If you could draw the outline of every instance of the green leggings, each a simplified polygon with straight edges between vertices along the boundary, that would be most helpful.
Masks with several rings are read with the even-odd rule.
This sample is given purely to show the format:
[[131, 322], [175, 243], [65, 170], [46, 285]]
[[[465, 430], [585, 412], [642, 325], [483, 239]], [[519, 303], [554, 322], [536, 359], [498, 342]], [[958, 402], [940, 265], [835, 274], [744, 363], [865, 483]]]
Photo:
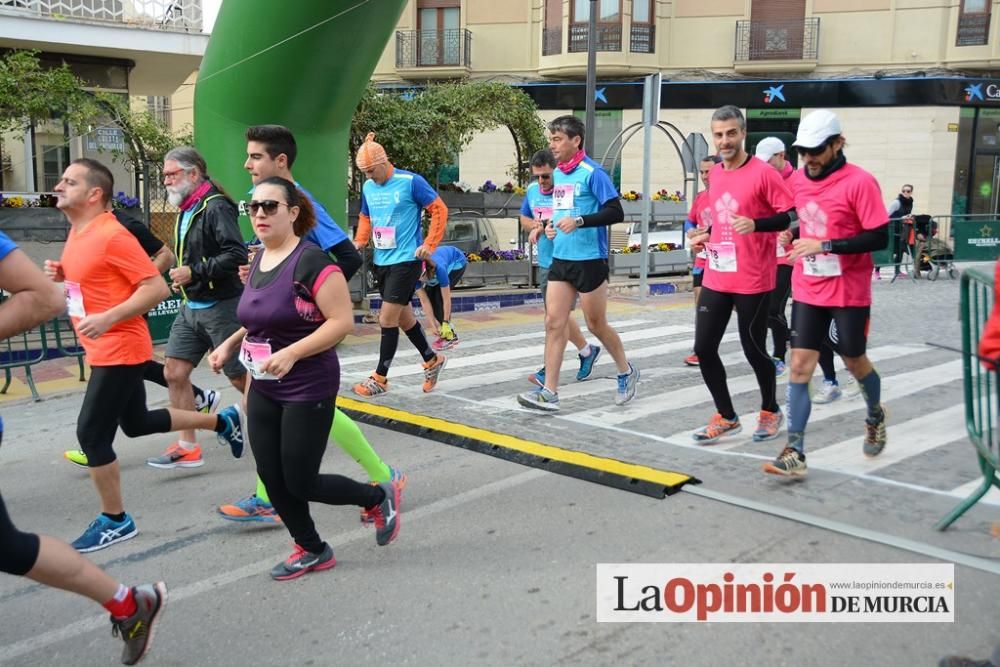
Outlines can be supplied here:
[[[389, 468], [372, 448], [362, 432], [353, 420], [352, 420], [338, 408], [335, 411], [330, 434], [331, 439], [346, 453], [356, 461], [366, 472], [370, 480], [378, 482], [390, 481], [391, 473]], [[258, 475], [256, 495], [260, 500], [269, 503], [270, 501], [263, 484]]]

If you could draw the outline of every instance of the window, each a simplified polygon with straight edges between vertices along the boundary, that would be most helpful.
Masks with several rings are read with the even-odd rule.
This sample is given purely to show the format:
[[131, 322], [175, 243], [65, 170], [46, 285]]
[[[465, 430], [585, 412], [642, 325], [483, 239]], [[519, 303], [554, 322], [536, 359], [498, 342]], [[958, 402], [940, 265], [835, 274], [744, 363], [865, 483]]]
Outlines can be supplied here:
[[562, 0], [545, 0], [545, 11], [543, 37], [543, 55], [547, 55], [558, 54], [562, 52], [562, 16], [563, 4]]
[[989, 40], [990, 17], [991, 19], [990, 8], [991, 2], [987, 0], [962, 0], [961, 4], [956, 37], [956, 46], [987, 45]]
[[632, 7], [633, 8], [632, 19], [632, 23], [651, 23], [651, 7], [650, 7], [652, 0], [633, 0]]
[[[597, 51], [621, 51], [622, 31], [622, 0], [597, 0], [598, 7], [597, 26], [595, 38]], [[588, 37], [591, 0], [571, 0], [571, 20], [569, 52], [586, 52]]]
[[418, 48], [419, 52], [418, 61], [421, 66], [455, 65], [461, 61], [460, 0], [418, 0], [418, 27], [419, 35]]
[[655, 53], [655, 29], [652, 10], [654, 0], [632, 0], [632, 16], [630, 50], [635, 53]]
[[[621, 8], [622, 0], [598, 0], [599, 10], [597, 21], [599, 23], [621, 23]], [[573, 0], [573, 12], [572, 21], [575, 23], [587, 23], [589, 19], [591, 0]]]

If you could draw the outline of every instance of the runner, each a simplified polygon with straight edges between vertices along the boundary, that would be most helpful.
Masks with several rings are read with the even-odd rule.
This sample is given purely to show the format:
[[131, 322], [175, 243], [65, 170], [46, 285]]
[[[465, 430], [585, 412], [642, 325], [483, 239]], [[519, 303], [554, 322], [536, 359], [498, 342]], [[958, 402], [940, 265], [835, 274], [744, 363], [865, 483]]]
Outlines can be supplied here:
[[[136, 664], [148, 653], [152, 642], [152, 632], [162, 611], [166, 596], [166, 586], [161, 582], [133, 587], [127, 587], [115, 580], [64, 542], [48, 536], [22, 532], [16, 528], [9, 516], [4, 501], [0, 495], [0, 571], [17, 576], [25, 576], [39, 583], [89, 597], [111, 613], [112, 632], [124, 641], [122, 663], [128, 665]], [[62, 294], [9, 238], [0, 231], [0, 288], [11, 294], [0, 306], [0, 340], [28, 330], [60, 314], [67, 307]], [[3, 422], [0, 418], [0, 444], [3, 436]]]
[[[309, 230], [305, 238], [333, 256], [335, 262], [348, 282], [364, 262], [355, 246], [322, 205], [296, 181], [291, 171], [297, 157], [297, 146], [293, 133], [282, 125], [262, 125], [249, 127], [246, 132], [247, 158], [243, 167], [249, 172], [253, 185], [276, 176], [292, 182], [310, 200], [317, 224]], [[406, 475], [384, 463], [371, 446], [358, 426], [339, 409], [335, 409], [330, 438], [349, 456], [364, 468], [370, 479], [376, 482], [398, 481], [405, 487]], [[217, 510], [223, 519], [240, 522], [280, 522], [280, 518], [271, 503], [264, 484], [258, 476], [256, 489], [254, 493], [234, 503], [220, 506]], [[362, 507], [361, 521], [368, 524], [373, 520]], [[241, 279], [245, 282], [249, 269], [241, 267]]]
[[807, 473], [804, 436], [811, 408], [808, 385], [832, 322], [836, 324], [836, 349], [860, 385], [868, 407], [862, 452], [869, 457], [879, 455], [887, 443], [886, 412], [880, 402], [881, 380], [865, 353], [870, 316], [872, 259], [870, 253], [885, 248], [888, 242], [888, 217], [876, 179], [866, 171], [847, 162], [843, 152], [845, 142], [838, 117], [828, 110], [813, 111], [800, 124], [795, 144], [806, 165], [790, 180], [800, 221], [800, 239], [796, 240], [788, 258], [794, 262], [792, 326], [792, 366], [788, 392], [788, 444], [774, 461], [763, 465], [766, 473], [801, 476]]
[[[379, 317], [381, 332], [380, 358], [374, 373], [364, 381], [353, 386], [353, 391], [360, 396], [375, 397], [387, 392], [389, 368], [397, 350], [400, 328], [423, 358], [424, 392], [432, 392], [446, 363], [446, 356], [432, 349], [419, 322], [415, 317], [411, 303], [422, 268], [421, 262], [431, 256], [442, 239], [447, 221], [448, 210], [444, 203], [423, 177], [394, 167], [389, 161], [383, 147], [374, 141], [374, 133], [369, 133], [356, 158], [356, 163], [367, 179], [363, 186], [359, 221], [354, 244], [360, 250], [374, 237], [374, 264], [382, 302]], [[427, 238], [422, 240], [421, 224], [422, 208], [431, 213], [431, 222]]]
[[433, 350], [440, 351], [455, 347], [459, 341], [457, 333], [451, 323], [452, 305], [452, 286], [458, 284], [464, 274], [467, 263], [466, 255], [457, 248], [450, 246], [439, 246], [425, 262], [416, 291], [430, 329], [438, 338], [432, 345]]
[[291, 556], [270, 570], [274, 580], [287, 580], [335, 566], [333, 549], [319, 537], [309, 511], [310, 500], [332, 505], [356, 505], [367, 509], [376, 524], [376, 543], [384, 547], [397, 537], [402, 486], [399, 481], [365, 484], [340, 475], [318, 473], [332, 424], [341, 371], [334, 347], [355, 328], [346, 279], [326, 253], [301, 237], [316, 223], [309, 199], [299, 193], [293, 182], [276, 177], [263, 180], [255, 188], [249, 209], [255, 232], [265, 247], [254, 259], [238, 311], [242, 327], [210, 354], [210, 364], [218, 373], [228, 357], [237, 352], [252, 376], [247, 399], [247, 418], [258, 473], [269, 492], [271, 500], [296, 543]]
[[[552, 211], [553, 173], [557, 166], [556, 158], [549, 149], [541, 149], [532, 157], [531, 170], [535, 181], [528, 186], [520, 213], [520, 221], [523, 229], [529, 233], [529, 242], [536, 244], [539, 273], [539, 286], [545, 308], [549, 271], [552, 263], [553, 241], [545, 233], [545, 227], [552, 223]], [[591, 377], [597, 359], [601, 352], [601, 347], [587, 343], [575, 318], [567, 317], [567, 340], [577, 347], [580, 367], [576, 375], [577, 381], [584, 381]], [[543, 387], [545, 383], [545, 365], [529, 376], [529, 381], [539, 387]]]
[[734, 309], [737, 315], [740, 341], [745, 355], [754, 371], [761, 394], [761, 407], [753, 440], [757, 442], [776, 438], [784, 418], [776, 401], [775, 366], [766, 350], [767, 314], [771, 292], [775, 286], [777, 232], [789, 226], [793, 207], [791, 195], [776, 170], [745, 152], [746, 124], [742, 112], [734, 106], [723, 106], [713, 114], [711, 128], [716, 149], [723, 161], [710, 172], [709, 193], [713, 221], [709, 234], [695, 230], [692, 240], [696, 247], [706, 243], [709, 257], [697, 310], [695, 348], [704, 380], [712, 395], [717, 411], [706, 426], [692, 435], [699, 444], [711, 444], [728, 434], [738, 433], [742, 428], [730, 396], [725, 370], [719, 354], [719, 346]]
[[559, 410], [558, 390], [560, 370], [567, 341], [568, 321], [578, 294], [588, 327], [614, 359], [617, 370], [616, 405], [622, 405], [635, 398], [640, 371], [628, 361], [620, 337], [607, 321], [608, 276], [608, 226], [624, 219], [618, 193], [606, 172], [586, 154], [583, 148], [585, 129], [583, 122], [574, 116], [566, 115], [549, 122], [550, 149], [557, 161], [557, 168], [553, 173], [553, 220], [546, 228], [546, 236], [553, 241], [553, 259], [549, 270], [546, 303], [545, 379], [543, 387], [518, 395], [518, 402], [525, 407], [547, 411]]
[[146, 365], [153, 355], [149, 329], [141, 316], [169, 294], [169, 288], [133, 237], [106, 210], [113, 191], [113, 175], [103, 164], [89, 158], [72, 161], [55, 188], [58, 206], [66, 216], [71, 226], [60, 262], [46, 261], [45, 272], [52, 280], [64, 283], [69, 315], [92, 370], [77, 423], [77, 437], [87, 457], [89, 472], [100, 497], [102, 511], [72, 546], [82, 552], [95, 551], [134, 537], [139, 533], [131, 516], [125, 512], [121, 493], [120, 472], [113, 445], [118, 426], [129, 437], [194, 428], [214, 430], [237, 458], [242, 455], [243, 443], [238, 406], [226, 407], [217, 416], [172, 409], [147, 410], [143, 377]]
[[[688, 233], [694, 229], [705, 230], [710, 227], [712, 218], [708, 195], [709, 174], [713, 167], [722, 160], [716, 156], [708, 156], [699, 163], [699, 174], [705, 189], [701, 190], [694, 199], [684, 224], [684, 232]], [[702, 250], [695, 254], [694, 266], [692, 270], [692, 286], [695, 308], [697, 308], [708, 253]], [[699, 366], [698, 356], [693, 352], [683, 360], [687, 366]]]

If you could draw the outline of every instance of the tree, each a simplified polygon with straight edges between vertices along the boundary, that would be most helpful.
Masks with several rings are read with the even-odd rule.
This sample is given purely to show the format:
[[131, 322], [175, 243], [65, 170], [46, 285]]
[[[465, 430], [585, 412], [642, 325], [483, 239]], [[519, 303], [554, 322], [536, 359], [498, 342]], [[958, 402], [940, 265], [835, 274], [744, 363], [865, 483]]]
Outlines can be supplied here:
[[[544, 126], [538, 117], [535, 103], [520, 90], [499, 82], [463, 82], [432, 85], [418, 91], [397, 92], [380, 90], [373, 85], [368, 87], [353, 117], [349, 148], [353, 157], [369, 131], [375, 132], [377, 141], [384, 145], [394, 164], [425, 176], [430, 181], [436, 183], [439, 169], [450, 162], [478, 133], [499, 127], [508, 127], [515, 145], [516, 163], [514, 176], [522, 186], [529, 173], [528, 161], [534, 152], [545, 146]], [[359, 192], [362, 176], [353, 170], [352, 191]]]

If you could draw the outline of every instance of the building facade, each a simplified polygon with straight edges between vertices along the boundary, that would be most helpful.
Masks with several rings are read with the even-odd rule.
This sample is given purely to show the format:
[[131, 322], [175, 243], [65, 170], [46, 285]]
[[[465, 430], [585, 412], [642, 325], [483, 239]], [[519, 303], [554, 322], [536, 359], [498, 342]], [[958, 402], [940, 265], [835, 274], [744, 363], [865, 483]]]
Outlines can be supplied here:
[[[444, 79], [501, 79], [524, 89], [538, 103], [542, 119], [584, 111], [589, 10], [597, 12], [597, 125], [595, 129], [596, 157], [617, 152], [616, 136], [641, 118], [641, 76], [654, 72], [663, 73], [660, 120], [673, 124], [683, 136], [701, 133], [708, 139], [710, 113], [720, 104], [735, 103], [748, 113], [750, 149], [761, 137], [774, 134], [790, 143], [800, 118], [814, 108], [829, 107], [841, 114], [849, 159], [876, 174], [889, 201], [904, 183], [914, 184], [917, 210], [934, 214], [954, 212], [995, 213], [1000, 203], [1000, 80], [1000, 42], [992, 15], [1000, 4], [991, 0], [597, 0], [410, 0], [372, 78], [383, 87], [406, 87]], [[473, 185], [506, 180], [513, 163], [513, 146], [503, 131], [479, 135], [458, 159], [459, 179]], [[655, 137], [653, 189], [682, 190], [683, 177], [678, 155], [664, 134]], [[614, 175], [623, 190], [641, 189], [641, 133], [621, 150], [621, 165]]]

